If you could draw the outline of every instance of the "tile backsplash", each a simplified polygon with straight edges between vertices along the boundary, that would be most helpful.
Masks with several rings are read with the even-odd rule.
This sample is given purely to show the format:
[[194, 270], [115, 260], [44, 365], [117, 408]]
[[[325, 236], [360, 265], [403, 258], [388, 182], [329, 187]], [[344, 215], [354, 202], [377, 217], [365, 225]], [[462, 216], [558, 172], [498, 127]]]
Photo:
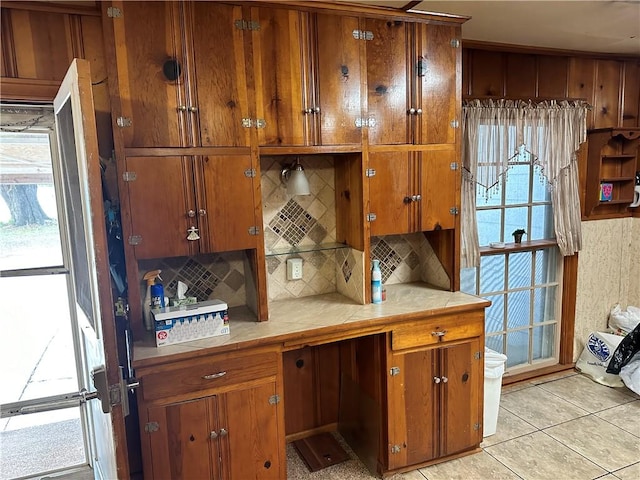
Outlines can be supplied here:
[[142, 260], [138, 263], [142, 287], [141, 291], [143, 298], [146, 292], [146, 287], [142, 279], [145, 273], [151, 270], [160, 269], [166, 297], [175, 297], [177, 286], [179, 280], [188, 285], [187, 296], [195, 296], [199, 302], [210, 299], [219, 299], [224, 301], [230, 306], [246, 305], [247, 301], [246, 281], [251, 275], [245, 276], [245, 268], [248, 268], [248, 260], [245, 251], [238, 251], [216, 254], [168, 258], [153, 260]]
[[[309, 181], [311, 194], [307, 196], [291, 196], [286, 194], [285, 187], [280, 178], [282, 167], [291, 164], [293, 157], [287, 156], [261, 157], [261, 184], [263, 204], [263, 219], [268, 279], [268, 301], [335, 292], [340, 293], [360, 303], [364, 303], [364, 269], [365, 261], [363, 252], [348, 247], [324, 250], [322, 246], [336, 241], [334, 162], [341, 159], [324, 155], [300, 156], [300, 162]], [[371, 239], [371, 258], [380, 258], [384, 284], [423, 281], [442, 288], [449, 289], [449, 279], [423, 233], [416, 234], [375, 237]], [[286, 280], [286, 259], [299, 256], [303, 261], [303, 278], [299, 280]], [[290, 249], [298, 247], [302, 251], [293, 253]]]

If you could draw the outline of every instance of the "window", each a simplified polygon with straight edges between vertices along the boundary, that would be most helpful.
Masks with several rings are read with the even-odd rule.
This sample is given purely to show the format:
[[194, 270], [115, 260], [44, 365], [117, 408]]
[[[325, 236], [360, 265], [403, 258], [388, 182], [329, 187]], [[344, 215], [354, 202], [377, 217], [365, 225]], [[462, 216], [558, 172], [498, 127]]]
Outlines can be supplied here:
[[[479, 268], [463, 269], [461, 273], [461, 290], [488, 298], [493, 303], [486, 311], [486, 346], [507, 356], [507, 366], [511, 374], [557, 363], [559, 354], [560, 322], [562, 279], [562, 259], [554, 239], [553, 216], [550, 194], [543, 176], [532, 155], [522, 146], [509, 163], [509, 168], [496, 185], [487, 191], [478, 185], [476, 195], [476, 211], [481, 259]], [[519, 245], [513, 243], [512, 231], [523, 228], [526, 232], [525, 242]], [[504, 248], [491, 248], [493, 242], [504, 242]]]

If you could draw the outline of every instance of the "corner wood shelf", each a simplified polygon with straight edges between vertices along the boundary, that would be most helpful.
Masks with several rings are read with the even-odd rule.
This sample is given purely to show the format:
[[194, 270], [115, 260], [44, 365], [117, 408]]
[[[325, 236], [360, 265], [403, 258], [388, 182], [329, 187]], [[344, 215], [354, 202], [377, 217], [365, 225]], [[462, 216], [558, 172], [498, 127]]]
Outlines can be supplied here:
[[[608, 128], [592, 130], [588, 132], [588, 147], [585, 204], [583, 214], [584, 219], [598, 219], [622, 217], [631, 215], [635, 209], [627, 208], [634, 198], [635, 172], [640, 169], [637, 159], [640, 142], [640, 128]], [[605, 201], [600, 199], [600, 188], [603, 183], [612, 184], [611, 200]]]

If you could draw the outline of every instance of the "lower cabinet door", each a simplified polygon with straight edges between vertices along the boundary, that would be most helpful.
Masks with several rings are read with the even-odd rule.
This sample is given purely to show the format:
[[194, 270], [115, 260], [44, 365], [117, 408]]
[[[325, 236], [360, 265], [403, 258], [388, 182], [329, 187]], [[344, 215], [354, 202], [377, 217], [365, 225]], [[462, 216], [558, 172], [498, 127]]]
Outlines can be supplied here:
[[276, 382], [269, 382], [254, 386], [235, 389], [227, 393], [172, 404], [146, 407], [147, 417], [143, 426], [143, 444], [147, 441], [147, 448], [143, 448], [144, 462], [144, 475], [146, 479], [223, 479], [228, 480], [249, 478], [270, 480], [286, 477], [285, 466], [283, 460], [284, 434], [280, 440], [279, 429], [282, 405], [276, 395]]
[[483, 366], [479, 337], [461, 343], [439, 347], [435, 347], [404, 353], [396, 351], [389, 355], [388, 382], [388, 446], [387, 454], [389, 470], [422, 463], [476, 447], [481, 441]]

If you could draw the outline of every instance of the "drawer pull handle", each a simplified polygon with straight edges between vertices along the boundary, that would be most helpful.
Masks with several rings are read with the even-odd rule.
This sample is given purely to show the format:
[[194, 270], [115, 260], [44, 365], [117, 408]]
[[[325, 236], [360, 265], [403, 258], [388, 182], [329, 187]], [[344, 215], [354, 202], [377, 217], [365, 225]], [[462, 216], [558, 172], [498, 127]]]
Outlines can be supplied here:
[[441, 331], [434, 331], [430, 334], [432, 334], [432, 336], [442, 337], [446, 335], [447, 331], [445, 330]]
[[210, 380], [219, 378], [225, 376], [227, 372], [226, 371], [222, 371], [214, 374], [211, 374], [202, 376], [203, 379], [206, 380]]

